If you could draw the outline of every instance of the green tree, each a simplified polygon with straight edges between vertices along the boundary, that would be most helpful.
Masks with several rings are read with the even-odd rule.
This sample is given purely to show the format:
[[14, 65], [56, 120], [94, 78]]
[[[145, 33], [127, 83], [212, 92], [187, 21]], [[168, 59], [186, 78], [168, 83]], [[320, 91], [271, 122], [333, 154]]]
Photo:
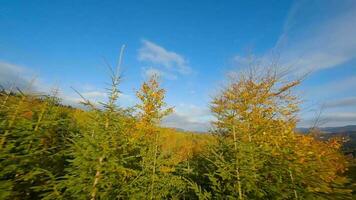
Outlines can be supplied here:
[[[66, 175], [58, 183], [59, 187], [62, 188], [62, 193], [58, 196], [52, 198], [75, 199], [126, 199], [128, 186], [137, 173], [134, 169], [135, 157], [135, 146], [130, 139], [130, 129], [134, 121], [130, 110], [124, 109], [117, 106], [116, 102], [120, 95], [118, 87], [121, 80], [117, 70], [112, 76], [111, 87], [108, 92], [108, 99], [107, 103], [101, 103], [102, 108], [98, 108], [92, 103], [83, 97], [85, 105], [89, 107], [88, 118], [85, 126], [81, 129], [80, 134], [75, 135], [72, 141], [70, 154], [72, 158], [69, 160], [70, 164], [66, 171]], [[119, 62], [120, 66], [123, 49], [122, 47]]]
[[1, 141], [0, 164], [2, 169], [0, 174], [1, 186], [1, 195], [2, 199], [39, 199], [46, 187], [50, 189], [53, 178], [64, 174], [65, 151], [66, 147], [65, 143], [66, 139], [69, 135], [69, 129], [75, 130], [74, 125], [69, 114], [69, 110], [59, 105], [59, 100], [55, 95], [38, 97], [39, 96], [26, 95], [20, 91], [17, 93], [3, 92], [2, 104], [0, 109], [1, 123]]

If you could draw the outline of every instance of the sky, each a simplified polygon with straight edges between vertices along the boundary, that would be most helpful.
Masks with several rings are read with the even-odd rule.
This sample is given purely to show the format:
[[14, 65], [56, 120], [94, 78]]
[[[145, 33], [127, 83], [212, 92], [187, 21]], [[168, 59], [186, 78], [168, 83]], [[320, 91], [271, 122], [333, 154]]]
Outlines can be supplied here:
[[166, 100], [169, 106], [175, 106], [175, 112], [163, 120], [162, 125], [196, 131], [205, 131], [209, 129], [209, 123], [213, 118], [209, 110], [209, 103], [212, 97], [217, 94], [226, 81], [226, 75], [232, 72], [241, 70], [249, 57], [253, 56], [264, 61], [277, 57], [280, 65], [290, 67], [296, 75], [308, 72], [309, 74], [301, 85], [295, 91], [302, 100], [299, 127], [310, 127], [320, 113], [320, 126], [342, 126], [356, 123], [356, 0], [310, 0], [306, 1], [274, 0], [267, 1], [261, 0], [238, 1], [190, 0], [169, 1], [159, 0], [123, 1], [113, 0], [97, 1], [89, 0], [33, 1], [0, 0], [0, 84], [6, 86], [14, 84], [25, 89], [31, 82], [32, 89], [46, 93], [55, 88], [61, 89], [59, 95], [66, 104], [74, 105], [81, 99], [71, 88], [77, 89], [84, 96], [94, 101], [103, 101], [106, 97], [105, 92], [110, 80], [110, 72], [107, 65], [116, 66], [121, 46], [126, 45], [121, 70], [123, 78], [120, 88], [122, 93], [118, 104], [125, 107], [136, 105], [135, 92], [150, 74], [160, 74], [163, 89], [167, 91]]

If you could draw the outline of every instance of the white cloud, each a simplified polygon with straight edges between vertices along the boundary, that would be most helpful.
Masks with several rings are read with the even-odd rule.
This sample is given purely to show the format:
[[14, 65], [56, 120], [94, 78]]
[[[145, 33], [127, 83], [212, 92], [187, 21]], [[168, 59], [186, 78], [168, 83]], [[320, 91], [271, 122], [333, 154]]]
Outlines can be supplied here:
[[129, 107], [133, 106], [138, 103], [138, 102], [137, 98], [133, 95], [121, 93], [119, 97], [118, 102], [119, 105], [125, 107]]
[[55, 85], [51, 85], [45, 82], [36, 74], [30, 69], [28, 67], [15, 64], [4, 61], [0, 61], [0, 86], [7, 88], [12, 87], [14, 90], [14, 87], [21, 89], [24, 93], [41, 94], [51, 94], [54, 89], [59, 89]]
[[276, 49], [281, 52], [281, 58], [289, 65], [293, 66], [299, 72], [314, 72], [318, 70], [330, 68], [338, 66], [351, 60], [356, 58], [356, 28], [355, 24], [356, 18], [356, 2], [333, 2], [336, 6], [325, 4], [325, 1], [314, 1], [311, 5], [309, 1], [299, 1], [291, 9], [284, 26], [284, 31], [281, 35], [276, 45]]
[[181, 55], [175, 52], [167, 50], [167, 49], [152, 42], [147, 40], [142, 40], [142, 46], [138, 51], [138, 60], [141, 61], [151, 64], [155, 65], [156, 69], [156, 71], [158, 67], [161, 73], [163, 71], [167, 74], [169, 71], [171, 74], [176, 73], [183, 75], [190, 74], [192, 71], [189, 65], [188, 66], [188, 61]]
[[79, 96], [75, 94], [69, 94], [71, 95], [64, 94], [60, 94], [62, 95], [58, 95], [60, 96], [58, 97], [62, 99], [62, 103], [66, 105], [70, 105], [70, 106], [83, 108], [84, 107], [79, 104], [84, 101], [83, 100], [80, 96]]
[[[356, 113], [354, 112], [330, 112], [321, 115], [318, 123], [317, 126], [325, 127], [340, 126], [344, 126], [356, 123]], [[313, 126], [313, 125], [315, 122], [315, 118], [312, 117], [301, 121], [299, 124], [300, 127], [308, 127]]]
[[162, 125], [169, 127], [171, 127], [180, 128], [185, 130], [194, 131], [205, 132], [209, 130], [210, 126], [210, 122], [213, 118], [208, 108], [202, 107], [197, 106], [192, 104], [181, 104], [175, 108], [175, 112], [167, 117], [163, 119]]
[[185, 116], [175, 113], [172, 114], [164, 119], [162, 123], [162, 125], [167, 127], [178, 128], [189, 131], [204, 132], [208, 131], [210, 126], [210, 123], [206, 122], [190, 121], [190, 119]]
[[344, 78], [344, 79], [331, 82], [328, 84], [327, 85], [329, 91], [327, 92], [336, 91], [340, 92], [343, 91], [353, 90], [355, 89], [356, 81], [356, 76], [349, 76], [351, 77]]
[[356, 76], [352, 76], [344, 78], [343, 78], [339, 80], [331, 81], [325, 84], [312, 87], [308, 87], [303, 89], [304, 91], [304, 95], [309, 97], [311, 99], [317, 97], [335, 97], [337, 93], [341, 93], [350, 92], [354, 91], [356, 83]]
[[[39, 94], [51, 94], [51, 90], [52, 92], [55, 87], [49, 87], [47, 83], [43, 83], [43, 82], [39, 80], [34, 78], [35, 77], [32, 72], [26, 67], [1, 61], [0, 64], [0, 85], [8, 89], [12, 86], [12, 90], [16, 90], [15, 87], [21, 89], [24, 93]], [[74, 106], [78, 106], [80, 101], [83, 100], [77, 95], [71, 95], [65, 94], [64, 95], [62, 91], [58, 91], [58, 97], [62, 99], [64, 104]]]
[[[58, 89], [58, 97], [61, 98], [63, 103], [69, 105], [76, 107], [82, 107], [80, 104], [83, 100], [80, 95], [74, 92], [74, 90], [70, 90], [62, 91], [66, 88], [50, 87], [48, 82], [42, 82], [40, 78], [34, 79], [33, 72], [26, 67], [2, 61], [0, 61], [0, 86], [7, 88], [12, 87], [10, 86], [19, 88], [25, 92], [37, 93], [44, 94], [51, 94], [52, 89]], [[93, 86], [88, 84], [83, 84], [78, 88], [74, 88], [79, 90], [82, 96], [89, 100], [98, 106], [98, 102], [106, 102], [107, 98], [107, 92], [99, 90]], [[118, 104], [121, 106], [127, 107], [135, 105], [137, 101], [132, 95], [126, 94], [120, 94], [118, 101]]]
[[[81, 95], [87, 100], [88, 100], [93, 104], [100, 107], [101, 106], [99, 102], [103, 103], [107, 102], [108, 94], [105, 92], [98, 90], [87, 90], [83, 89], [85, 90], [79, 94], [75, 93], [74, 91], [61, 94], [60, 95], [59, 97], [62, 98], [64, 104], [67, 104], [76, 107], [83, 107], [79, 105], [84, 99], [79, 95]], [[138, 102], [137, 101], [132, 95], [120, 93], [117, 103], [120, 106], [126, 107], [130, 107], [136, 104]]]
[[[314, 118], [318, 115], [319, 110], [322, 110], [321, 116], [323, 123], [329, 126], [339, 126], [351, 124], [355, 124], [356, 122], [351, 120], [345, 116], [350, 114], [341, 114], [353, 111], [354, 113], [356, 110], [356, 97], [353, 96], [356, 83], [356, 76], [350, 76], [342, 79], [331, 81], [330, 82], [312, 87], [307, 87], [303, 89], [303, 95], [304, 99], [303, 110], [300, 114], [302, 119], [301, 126], [307, 126], [313, 123]], [[342, 119], [345, 119], [345, 122], [342, 122]]]
[[175, 74], [160, 70], [156, 68], [150, 67], [148, 68], [143, 68], [144, 73], [144, 77], [146, 78], [150, 77], [154, 75], [156, 75], [160, 77], [163, 77], [169, 80], [176, 80], [177, 78], [177, 76]]
[[24, 67], [13, 64], [6, 62], [0, 61], [0, 85], [4, 87], [8, 87], [13, 86], [23, 89], [28, 87], [29, 86], [31, 81], [27, 76], [26, 72], [28, 72], [28, 70]]
[[344, 98], [332, 101], [329, 101], [324, 104], [325, 107], [328, 108], [332, 108], [349, 107], [355, 107], [356, 109], [356, 97], [347, 97], [349, 98]]
[[232, 59], [232, 61], [234, 64], [235, 65], [239, 66], [244, 67], [249, 65], [251, 61], [252, 60], [248, 58], [250, 57], [245, 56], [247, 57], [239, 55], [235, 55]]
[[108, 95], [104, 92], [98, 91], [86, 91], [88, 92], [84, 92], [81, 94], [85, 97], [90, 98], [104, 98]]

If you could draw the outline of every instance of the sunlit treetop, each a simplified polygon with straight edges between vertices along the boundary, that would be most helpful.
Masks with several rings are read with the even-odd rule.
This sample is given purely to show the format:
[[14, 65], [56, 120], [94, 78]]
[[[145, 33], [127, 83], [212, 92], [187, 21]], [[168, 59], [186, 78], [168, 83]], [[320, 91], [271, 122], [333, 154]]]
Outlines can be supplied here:
[[173, 107], [168, 107], [164, 101], [165, 95], [165, 90], [161, 88], [158, 79], [158, 75], [152, 75], [148, 81], [143, 83], [140, 89], [136, 94], [136, 95], [141, 102], [137, 107], [140, 113], [139, 116], [140, 120], [145, 124], [153, 125], [157, 125], [163, 117], [168, 115], [173, 112]]

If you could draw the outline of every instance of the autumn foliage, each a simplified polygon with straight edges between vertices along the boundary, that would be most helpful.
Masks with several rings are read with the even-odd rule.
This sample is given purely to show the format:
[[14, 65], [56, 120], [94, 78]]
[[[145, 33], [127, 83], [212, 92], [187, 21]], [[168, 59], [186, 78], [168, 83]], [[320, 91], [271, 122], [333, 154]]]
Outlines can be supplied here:
[[91, 102], [83, 97], [83, 104], [88, 108], [84, 110], [62, 105], [56, 95], [40, 95], [25, 94], [21, 91], [0, 91], [0, 199], [201, 199], [351, 199], [350, 181], [345, 175], [349, 164], [341, 151], [342, 140], [338, 138], [322, 141], [316, 140], [312, 135], [296, 133], [297, 116], [299, 100], [293, 93], [293, 89], [298, 86], [301, 80], [287, 81], [270, 69], [263, 73], [242, 73], [233, 79], [211, 100], [211, 111], [215, 118], [210, 132], [205, 134], [182, 132], [173, 129], [161, 127], [161, 120], [174, 111], [165, 104], [165, 90], [160, 87], [159, 77], [153, 76], [143, 83], [137, 94], [139, 103], [131, 108], [120, 107], [116, 102], [120, 95], [119, 87], [121, 79], [117, 72], [113, 73], [107, 102], [101, 102], [100, 106]]

